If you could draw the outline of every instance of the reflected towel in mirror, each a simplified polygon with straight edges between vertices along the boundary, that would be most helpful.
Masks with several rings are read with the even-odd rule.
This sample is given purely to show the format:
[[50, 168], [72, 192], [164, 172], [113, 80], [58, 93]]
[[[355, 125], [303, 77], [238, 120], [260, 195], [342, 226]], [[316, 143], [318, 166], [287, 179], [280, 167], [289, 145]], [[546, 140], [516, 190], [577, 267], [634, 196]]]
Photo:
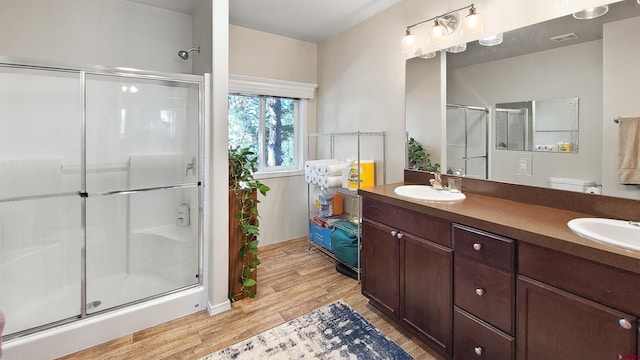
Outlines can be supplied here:
[[624, 118], [620, 119], [619, 128], [619, 142], [618, 165], [618, 175], [620, 184], [640, 184], [640, 117], [635, 117], [631, 118]]

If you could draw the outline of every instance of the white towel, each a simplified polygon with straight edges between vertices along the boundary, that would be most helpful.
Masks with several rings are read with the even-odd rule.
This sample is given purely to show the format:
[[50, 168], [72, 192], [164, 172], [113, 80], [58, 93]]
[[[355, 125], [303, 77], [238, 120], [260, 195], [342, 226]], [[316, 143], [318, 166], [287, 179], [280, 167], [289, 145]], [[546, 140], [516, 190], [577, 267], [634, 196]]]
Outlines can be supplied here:
[[620, 120], [619, 127], [619, 141], [618, 164], [618, 175], [620, 184], [640, 184], [640, 116], [633, 118], [624, 118]]

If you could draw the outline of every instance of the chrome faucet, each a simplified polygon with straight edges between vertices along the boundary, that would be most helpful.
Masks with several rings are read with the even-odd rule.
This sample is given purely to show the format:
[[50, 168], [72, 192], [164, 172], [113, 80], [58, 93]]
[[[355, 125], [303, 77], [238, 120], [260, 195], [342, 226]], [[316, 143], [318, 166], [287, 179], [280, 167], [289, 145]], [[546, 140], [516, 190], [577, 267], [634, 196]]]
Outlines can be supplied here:
[[640, 227], [640, 222], [636, 221], [629, 221], [629, 224], [633, 226]]
[[442, 190], [444, 189], [444, 186], [442, 185], [442, 181], [440, 173], [431, 173], [434, 175], [434, 179], [432, 179], [429, 181], [433, 189]]

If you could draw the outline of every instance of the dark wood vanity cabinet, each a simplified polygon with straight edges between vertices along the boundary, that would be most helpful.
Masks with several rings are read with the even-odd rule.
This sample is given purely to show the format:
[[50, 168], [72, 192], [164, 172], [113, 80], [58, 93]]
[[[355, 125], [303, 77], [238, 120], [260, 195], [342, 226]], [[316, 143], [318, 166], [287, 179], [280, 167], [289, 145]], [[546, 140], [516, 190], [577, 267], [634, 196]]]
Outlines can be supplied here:
[[530, 360], [564, 359], [568, 360], [599, 359], [617, 359], [622, 355], [636, 354], [636, 337], [637, 321], [635, 317], [531, 279], [518, 277], [518, 342], [517, 359]]
[[452, 352], [452, 280], [453, 256], [451, 248], [451, 223], [409, 210], [363, 198], [362, 273], [362, 293], [370, 299], [370, 303], [408, 328], [423, 341], [449, 358]]
[[376, 223], [364, 219], [362, 223], [361, 280], [362, 288], [362, 292], [370, 301], [375, 306], [383, 312], [394, 318], [398, 318], [399, 300], [399, 259], [400, 243], [398, 239], [390, 234], [395, 229]]
[[566, 254], [524, 243], [519, 243], [519, 273], [517, 283], [517, 360], [568, 359], [628, 359], [637, 354], [638, 321], [637, 316], [640, 311], [638, 296], [640, 289], [640, 276], [629, 272]]
[[566, 359], [637, 359], [640, 345], [640, 274], [517, 239], [511, 239], [447, 221], [405, 208], [373, 200], [365, 196], [363, 200], [362, 247], [362, 293], [370, 299], [370, 303], [410, 330], [426, 344], [450, 359], [533, 360]]
[[515, 256], [515, 241], [461, 225], [455, 224], [453, 230], [454, 252], [454, 339], [453, 358], [457, 360], [474, 359], [508, 360], [514, 358], [515, 346]]

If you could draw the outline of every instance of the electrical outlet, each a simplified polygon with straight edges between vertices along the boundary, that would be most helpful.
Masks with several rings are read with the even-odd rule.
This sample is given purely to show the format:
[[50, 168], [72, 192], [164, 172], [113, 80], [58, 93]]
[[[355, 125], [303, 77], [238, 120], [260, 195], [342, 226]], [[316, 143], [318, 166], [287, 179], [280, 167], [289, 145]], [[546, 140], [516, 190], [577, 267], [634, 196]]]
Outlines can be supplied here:
[[514, 174], [524, 176], [532, 176], [532, 154], [528, 153], [524, 153], [517, 156], [516, 161], [516, 170]]

